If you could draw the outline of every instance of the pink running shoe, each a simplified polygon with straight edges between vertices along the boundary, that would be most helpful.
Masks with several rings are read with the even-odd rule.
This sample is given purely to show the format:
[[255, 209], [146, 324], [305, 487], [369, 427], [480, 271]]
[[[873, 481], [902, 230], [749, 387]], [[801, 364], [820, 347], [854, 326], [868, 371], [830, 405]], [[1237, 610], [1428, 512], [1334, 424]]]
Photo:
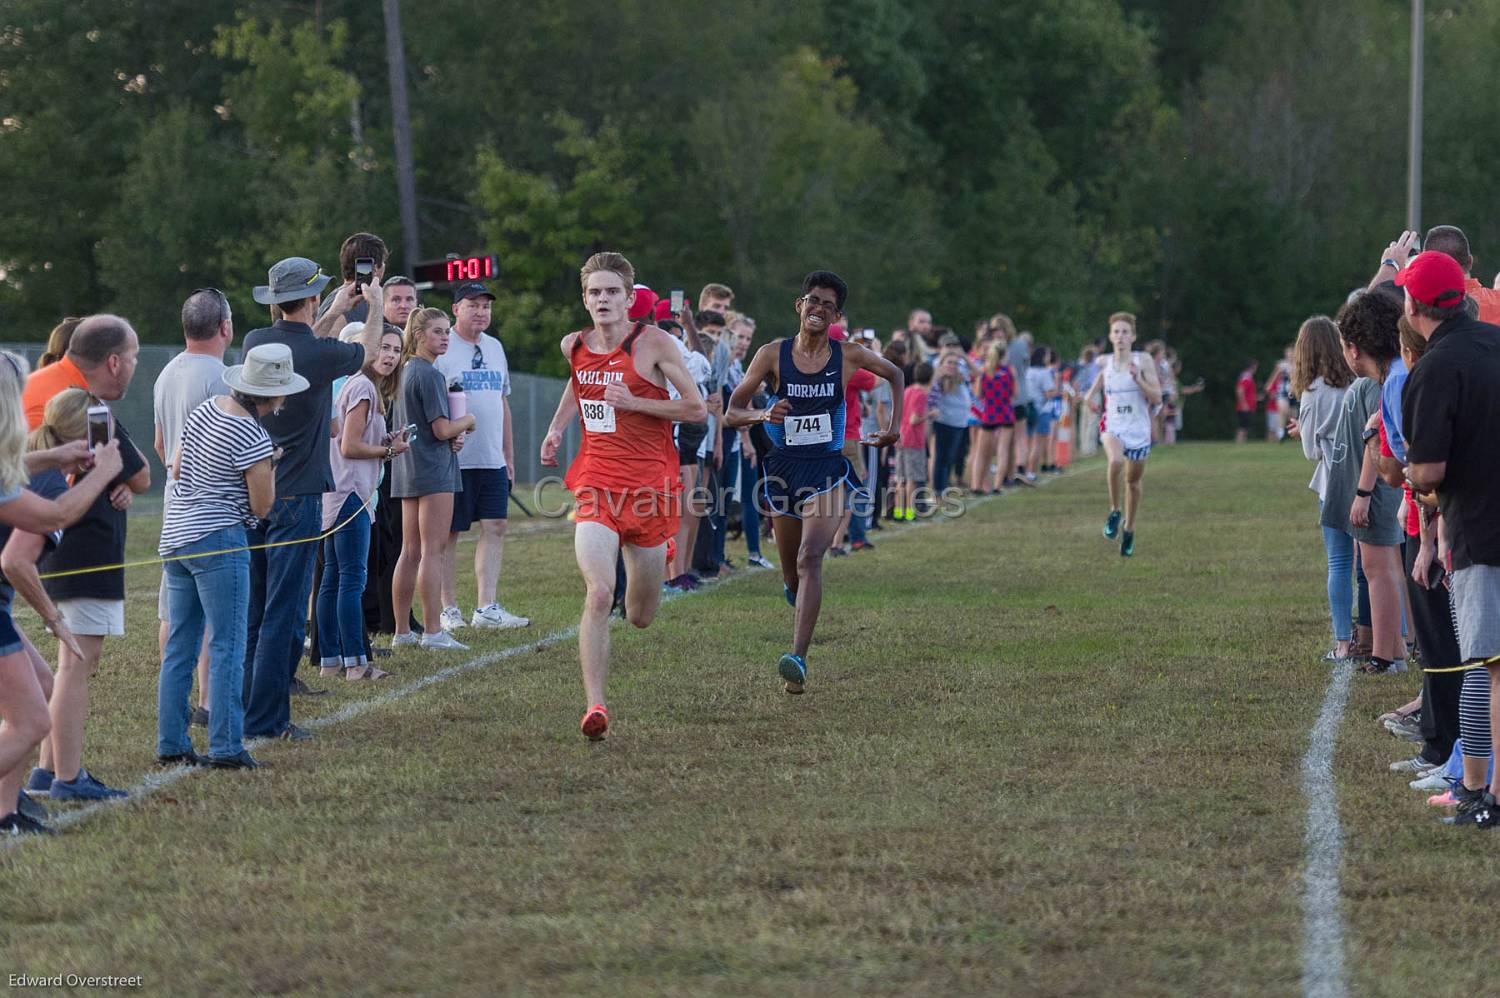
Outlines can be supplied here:
[[1427, 804], [1431, 806], [1456, 806], [1459, 802], [1454, 796], [1451, 789], [1442, 793], [1433, 795], [1427, 799]]

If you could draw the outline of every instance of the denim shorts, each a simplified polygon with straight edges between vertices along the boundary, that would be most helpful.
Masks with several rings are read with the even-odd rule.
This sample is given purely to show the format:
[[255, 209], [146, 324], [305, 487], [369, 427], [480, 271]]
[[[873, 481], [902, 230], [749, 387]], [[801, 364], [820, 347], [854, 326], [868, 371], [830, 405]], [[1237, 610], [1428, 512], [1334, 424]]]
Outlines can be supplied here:
[[24, 650], [24, 643], [20, 634], [15, 625], [9, 609], [7, 607], [0, 615], [0, 658], [11, 655]]

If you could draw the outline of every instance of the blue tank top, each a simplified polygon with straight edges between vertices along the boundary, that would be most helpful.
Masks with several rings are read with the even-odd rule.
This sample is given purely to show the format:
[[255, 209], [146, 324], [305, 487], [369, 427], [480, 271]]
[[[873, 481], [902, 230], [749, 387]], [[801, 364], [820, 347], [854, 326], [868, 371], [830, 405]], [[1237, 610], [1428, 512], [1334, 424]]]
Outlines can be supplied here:
[[793, 457], [819, 457], [842, 452], [845, 428], [845, 402], [842, 368], [841, 343], [830, 340], [830, 359], [816, 375], [800, 372], [793, 359], [793, 338], [787, 338], [781, 343], [777, 388], [771, 399], [772, 405], [783, 398], [791, 404], [791, 410], [782, 424], [767, 423], [763, 425], [777, 453]]

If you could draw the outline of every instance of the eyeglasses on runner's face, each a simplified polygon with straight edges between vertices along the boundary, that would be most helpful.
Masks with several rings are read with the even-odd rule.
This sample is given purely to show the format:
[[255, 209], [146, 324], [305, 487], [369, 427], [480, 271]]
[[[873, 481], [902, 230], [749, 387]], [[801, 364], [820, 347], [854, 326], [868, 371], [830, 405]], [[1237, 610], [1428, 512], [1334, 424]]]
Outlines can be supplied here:
[[829, 314], [838, 314], [838, 307], [836, 302], [816, 298], [810, 295], [805, 295], [799, 299], [804, 305], [805, 309], [809, 310], [818, 309]]

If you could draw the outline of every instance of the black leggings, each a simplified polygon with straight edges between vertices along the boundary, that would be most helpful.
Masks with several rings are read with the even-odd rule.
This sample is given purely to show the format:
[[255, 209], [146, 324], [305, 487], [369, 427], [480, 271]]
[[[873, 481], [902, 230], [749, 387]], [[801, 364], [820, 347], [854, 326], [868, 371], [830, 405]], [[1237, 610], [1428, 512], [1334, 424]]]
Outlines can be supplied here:
[[[1413, 581], [1412, 572], [1420, 547], [1419, 540], [1408, 537], [1405, 546], [1405, 573], [1412, 611], [1411, 628], [1421, 652], [1423, 667], [1441, 669], [1456, 667], [1462, 663], [1452, 611], [1451, 598], [1446, 587], [1426, 588]], [[1454, 672], [1424, 672], [1421, 729], [1425, 742], [1422, 757], [1435, 764], [1446, 762], [1460, 733], [1460, 698], [1465, 674]]]

